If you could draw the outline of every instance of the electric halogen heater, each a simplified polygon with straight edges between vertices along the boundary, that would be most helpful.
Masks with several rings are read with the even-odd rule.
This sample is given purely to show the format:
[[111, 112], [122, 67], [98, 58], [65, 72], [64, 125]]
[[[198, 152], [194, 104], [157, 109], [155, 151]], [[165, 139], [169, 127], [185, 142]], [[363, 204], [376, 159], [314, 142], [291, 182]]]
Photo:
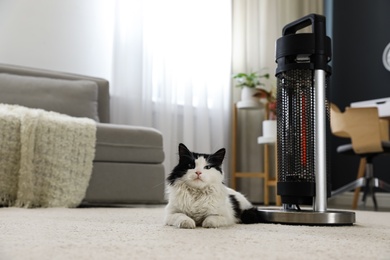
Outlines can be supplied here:
[[[277, 159], [278, 171], [277, 194], [281, 196], [282, 208], [276, 209], [258, 208], [265, 222], [275, 223], [321, 225], [349, 225], [355, 223], [355, 213], [344, 211], [327, 211], [327, 200], [331, 193], [330, 188], [330, 178], [327, 168], [327, 156], [326, 133], [329, 122], [326, 90], [331, 72], [331, 67], [327, 64], [331, 59], [331, 39], [326, 36], [326, 20], [324, 16], [311, 14], [284, 26], [282, 37], [276, 41], [277, 113]], [[296, 33], [307, 26], [312, 26], [312, 33]], [[306, 205], [309, 209], [301, 209], [300, 205]]]

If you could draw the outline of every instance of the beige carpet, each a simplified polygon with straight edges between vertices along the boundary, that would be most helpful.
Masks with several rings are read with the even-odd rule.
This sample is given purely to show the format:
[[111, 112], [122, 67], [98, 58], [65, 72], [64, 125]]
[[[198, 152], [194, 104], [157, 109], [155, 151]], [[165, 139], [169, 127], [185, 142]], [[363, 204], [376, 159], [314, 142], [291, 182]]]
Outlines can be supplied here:
[[294, 226], [275, 224], [240, 225], [217, 229], [208, 229], [182, 230], [162, 225], [163, 207], [153, 208], [91, 208], [69, 209], [58, 208], [38, 209], [0, 208], [0, 260], [15, 259], [116, 259], [271, 259], [390, 259], [390, 212], [356, 211], [357, 223], [353, 226], [333, 227]]

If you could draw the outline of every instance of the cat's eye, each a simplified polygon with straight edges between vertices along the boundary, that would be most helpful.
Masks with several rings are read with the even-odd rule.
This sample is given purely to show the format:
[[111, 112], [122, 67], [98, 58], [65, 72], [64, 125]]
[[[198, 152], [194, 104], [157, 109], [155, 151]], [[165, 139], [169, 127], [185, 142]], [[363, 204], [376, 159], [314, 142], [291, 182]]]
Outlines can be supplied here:
[[191, 163], [189, 163], [188, 166], [189, 169], [195, 168], [195, 165]]
[[211, 165], [207, 165], [203, 168], [207, 169], [211, 169], [213, 167]]

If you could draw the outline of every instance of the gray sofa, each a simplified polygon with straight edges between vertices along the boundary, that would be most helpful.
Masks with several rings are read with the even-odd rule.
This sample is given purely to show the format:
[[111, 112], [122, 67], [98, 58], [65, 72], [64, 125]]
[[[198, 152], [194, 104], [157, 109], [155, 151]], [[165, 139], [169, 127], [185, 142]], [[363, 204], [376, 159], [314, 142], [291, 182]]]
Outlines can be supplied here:
[[110, 109], [109, 82], [103, 79], [80, 75], [5, 64], [0, 64], [0, 103], [15, 104], [33, 108], [39, 108], [66, 114], [77, 117], [87, 117], [93, 119], [97, 122], [96, 149], [91, 179], [83, 203], [87, 205], [139, 204], [164, 203], [164, 169], [162, 164], [164, 159], [162, 134], [155, 129], [146, 127], [110, 124]]

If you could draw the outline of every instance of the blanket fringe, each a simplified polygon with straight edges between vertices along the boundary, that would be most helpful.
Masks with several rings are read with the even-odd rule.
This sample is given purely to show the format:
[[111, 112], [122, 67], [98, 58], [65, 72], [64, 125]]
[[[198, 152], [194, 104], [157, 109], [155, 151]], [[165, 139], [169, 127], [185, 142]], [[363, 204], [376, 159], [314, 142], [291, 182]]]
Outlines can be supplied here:
[[13, 206], [14, 202], [15, 202], [15, 198], [10, 196], [11, 195], [6, 194], [2, 194], [1, 196], [0, 194], [0, 205], [3, 206], [8, 207]]

